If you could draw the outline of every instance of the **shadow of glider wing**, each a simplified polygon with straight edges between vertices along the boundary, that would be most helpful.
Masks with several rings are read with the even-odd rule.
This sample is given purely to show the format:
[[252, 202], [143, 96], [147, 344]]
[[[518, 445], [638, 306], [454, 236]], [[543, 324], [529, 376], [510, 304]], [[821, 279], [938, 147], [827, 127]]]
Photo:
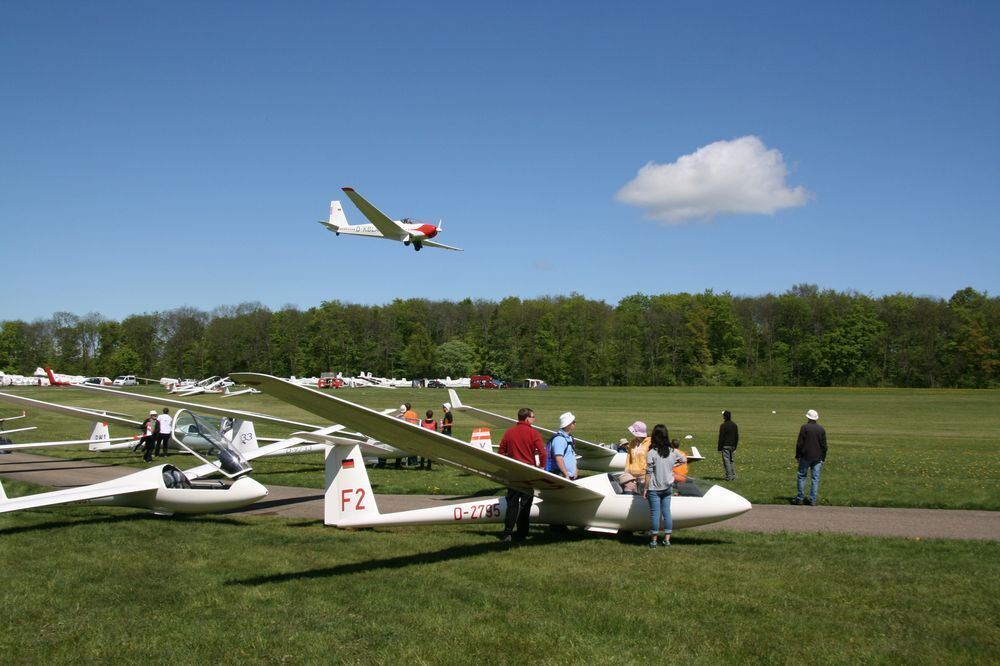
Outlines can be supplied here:
[[602, 498], [603, 494], [556, 475], [495, 453], [474, 447], [458, 439], [436, 432], [311, 388], [299, 386], [275, 377], [254, 373], [235, 373], [230, 376], [243, 384], [256, 387], [276, 398], [322, 417], [345, 425], [382, 442], [389, 443], [413, 454], [434, 459], [442, 463], [491, 480], [507, 487], [526, 492], [536, 491], [540, 498], [564, 502], [596, 500]]

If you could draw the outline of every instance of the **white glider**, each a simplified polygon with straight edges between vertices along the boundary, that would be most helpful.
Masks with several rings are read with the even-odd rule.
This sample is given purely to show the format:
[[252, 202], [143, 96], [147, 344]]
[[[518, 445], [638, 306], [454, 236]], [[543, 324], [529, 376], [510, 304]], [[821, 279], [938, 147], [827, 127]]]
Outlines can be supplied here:
[[436, 227], [432, 224], [409, 218], [394, 220], [387, 216], [365, 199], [352, 188], [342, 188], [371, 224], [349, 225], [339, 201], [331, 201], [329, 220], [318, 222], [337, 235], [343, 234], [365, 236], [399, 241], [408, 246], [412, 244], [414, 250], [418, 251], [424, 246], [433, 247], [461, 252], [461, 248], [453, 247], [431, 240], [443, 230], [440, 220]]
[[[633, 531], [648, 527], [649, 513], [648, 504], [642, 496], [621, 494], [610, 474], [596, 475], [573, 481], [425, 428], [420, 427], [314, 389], [298, 386], [274, 377], [253, 373], [234, 373], [231, 377], [244, 384], [258, 387], [265, 393], [330, 420], [341, 423], [385, 442], [393, 442], [411, 452], [521, 491], [531, 492], [536, 496], [531, 511], [531, 518], [541, 523], [575, 525], [599, 532]], [[505, 498], [494, 498], [386, 514], [379, 513], [358, 448], [333, 447], [327, 455], [325, 523], [341, 527], [364, 527], [398, 525], [502, 522], [506, 508]], [[686, 484], [689, 494], [674, 497], [671, 508], [674, 526], [680, 528], [716, 522], [737, 516], [751, 509], [751, 504], [743, 497], [721, 486]]]

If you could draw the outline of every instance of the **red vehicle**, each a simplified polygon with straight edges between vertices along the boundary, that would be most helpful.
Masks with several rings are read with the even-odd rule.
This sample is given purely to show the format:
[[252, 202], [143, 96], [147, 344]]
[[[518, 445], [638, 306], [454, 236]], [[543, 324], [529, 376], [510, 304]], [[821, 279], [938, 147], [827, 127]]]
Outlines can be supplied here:
[[470, 376], [470, 388], [474, 389], [478, 388], [483, 389], [492, 389], [507, 388], [506, 383], [501, 380], [495, 379], [491, 376], [487, 375]]
[[491, 376], [485, 375], [470, 376], [470, 389], [491, 389], [496, 387]]
[[336, 377], [322, 377], [318, 379], [317, 384], [318, 388], [322, 389], [335, 388], [341, 388], [343, 385], [343, 381]]

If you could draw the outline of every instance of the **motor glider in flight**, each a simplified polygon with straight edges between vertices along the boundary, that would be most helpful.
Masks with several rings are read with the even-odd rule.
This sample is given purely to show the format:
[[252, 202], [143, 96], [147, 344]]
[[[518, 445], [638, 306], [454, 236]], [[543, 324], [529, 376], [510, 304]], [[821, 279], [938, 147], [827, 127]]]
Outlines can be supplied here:
[[419, 251], [425, 246], [457, 251], [462, 248], [453, 247], [431, 240], [443, 230], [440, 220], [437, 226], [409, 218], [394, 220], [387, 216], [365, 199], [352, 188], [341, 188], [368, 219], [370, 224], [349, 225], [342, 207], [339, 201], [331, 201], [329, 220], [318, 222], [337, 235], [343, 234], [365, 236], [399, 241], [408, 246], [412, 245], [415, 251]]
[[[487, 450], [471, 446], [460, 440], [404, 421], [311, 388], [298, 386], [271, 376], [253, 373], [234, 373], [231, 377], [243, 384], [260, 388], [264, 393], [385, 442], [392, 442], [414, 453], [517, 490], [535, 494], [530, 516], [535, 522], [580, 526], [589, 531], [614, 533], [620, 530], [633, 531], [648, 528], [649, 510], [647, 501], [639, 495], [623, 494], [612, 474], [598, 474], [573, 481]], [[379, 512], [359, 449], [338, 446], [330, 449], [326, 463], [325, 524], [346, 528], [405, 525], [502, 522], [506, 509], [505, 498], [492, 498], [415, 510], [383, 514]], [[717, 522], [743, 514], [753, 507], [745, 498], [723, 487], [688, 478], [693, 482], [684, 484], [687, 493], [673, 498], [671, 509], [675, 529]]]

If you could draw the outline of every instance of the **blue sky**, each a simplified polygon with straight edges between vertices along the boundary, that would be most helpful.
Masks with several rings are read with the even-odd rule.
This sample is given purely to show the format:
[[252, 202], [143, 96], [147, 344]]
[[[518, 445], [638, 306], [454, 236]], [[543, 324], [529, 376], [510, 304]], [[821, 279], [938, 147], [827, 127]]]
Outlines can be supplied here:
[[[4, 3], [0, 8], [0, 218], [4, 285], [0, 319], [33, 319], [61, 311], [117, 317], [184, 306], [206, 309], [249, 301], [306, 308], [333, 299], [371, 304], [412, 297], [493, 299], [577, 293], [613, 303], [626, 294], [716, 291], [745, 295], [780, 293], [800, 282], [876, 295], [899, 292], [945, 297], [966, 286], [996, 294], [1000, 288], [996, 248], [1000, 242], [1000, 57], [994, 41], [1000, 2], [731, 3], [197, 2]], [[465, 248], [464, 253], [410, 249], [388, 241], [334, 236], [317, 224], [334, 198], [343, 199], [349, 221], [365, 221], [338, 188], [351, 185], [388, 214], [444, 222], [443, 242]]]

